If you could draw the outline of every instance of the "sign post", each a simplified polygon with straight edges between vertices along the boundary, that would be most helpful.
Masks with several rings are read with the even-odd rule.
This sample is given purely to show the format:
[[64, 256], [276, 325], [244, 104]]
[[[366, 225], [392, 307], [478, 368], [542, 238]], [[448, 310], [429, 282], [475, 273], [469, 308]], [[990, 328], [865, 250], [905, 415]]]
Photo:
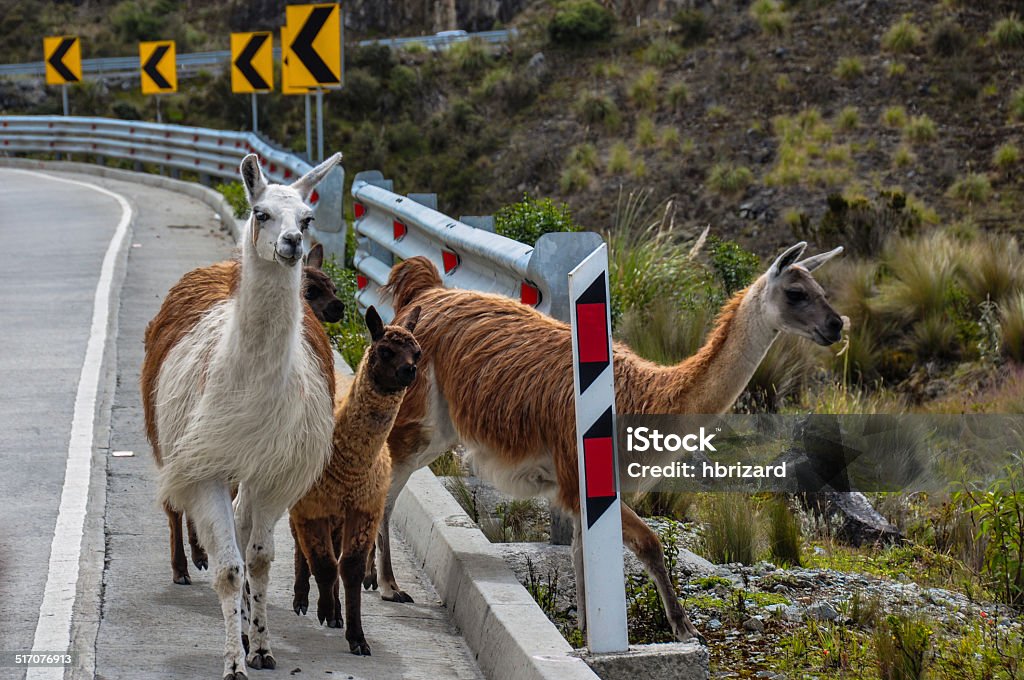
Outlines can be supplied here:
[[609, 298], [607, 245], [603, 244], [568, 274], [573, 353], [576, 423], [581, 515], [577, 537], [582, 539], [587, 637], [588, 648], [594, 653], [627, 651], [628, 647], [615, 420], [616, 416]]
[[251, 93], [252, 128], [254, 132], [258, 132], [258, 117], [257, 94], [273, 91], [273, 38], [271, 32], [253, 32], [249, 33], [231, 33], [231, 71], [232, 93]]
[[62, 89], [62, 105], [63, 115], [69, 115], [69, 100], [67, 88], [67, 84], [80, 82], [82, 77], [81, 46], [79, 37], [65, 36], [44, 37], [43, 43], [46, 84], [61, 85]]

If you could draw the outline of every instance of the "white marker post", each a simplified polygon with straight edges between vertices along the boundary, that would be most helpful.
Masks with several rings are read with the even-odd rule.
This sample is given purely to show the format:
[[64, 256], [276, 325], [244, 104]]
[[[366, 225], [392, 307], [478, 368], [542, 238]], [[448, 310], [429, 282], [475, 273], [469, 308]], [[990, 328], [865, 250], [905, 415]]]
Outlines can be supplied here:
[[568, 274], [573, 351], [576, 423], [581, 511], [587, 637], [588, 647], [592, 653], [621, 652], [628, 649], [622, 537], [615, 427], [615, 400], [610, 317], [607, 246], [603, 244]]

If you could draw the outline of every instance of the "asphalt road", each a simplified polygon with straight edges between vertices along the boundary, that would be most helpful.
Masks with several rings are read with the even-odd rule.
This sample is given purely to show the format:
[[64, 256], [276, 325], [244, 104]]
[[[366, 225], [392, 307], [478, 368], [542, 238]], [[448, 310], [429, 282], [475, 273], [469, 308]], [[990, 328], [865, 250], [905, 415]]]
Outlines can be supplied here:
[[[67, 671], [67, 678], [191, 679], [220, 677], [223, 625], [208, 573], [190, 566], [193, 586], [172, 584], [164, 514], [154, 501], [153, 464], [144, 432], [138, 382], [143, 332], [169, 288], [186, 270], [229, 257], [233, 245], [206, 204], [160, 189], [99, 178], [49, 172], [50, 178], [0, 168], [0, 240], [11, 254], [0, 269], [0, 597], [0, 651], [31, 651], [41, 629], [56, 629], [46, 607], [40, 624], [40, 611], [49, 578], [51, 592], [70, 561], [50, 559], [54, 533], [64, 537], [69, 521], [58, 522], [58, 509], [69, 490], [65, 480], [76, 394], [90, 333], [96, 334], [93, 304], [104, 256], [124, 211], [115, 199], [85, 186], [58, 182], [58, 176], [103, 187], [126, 198], [135, 214], [113, 277], [110, 326], [98, 380], [86, 517], [78, 522], [83, 540], [57, 542], [78, 552], [78, 573], [70, 638], [78, 659]], [[404, 548], [395, 553], [398, 576], [417, 600], [412, 606], [382, 602], [376, 593], [364, 592], [364, 627], [374, 656], [357, 658], [348, 653], [342, 630], [322, 629], [313, 617], [297, 617], [291, 610], [292, 540], [284, 521], [276, 531], [277, 560], [272, 570], [269, 614], [277, 671], [250, 671], [250, 678], [482, 678], [470, 652], [423, 574]], [[11, 668], [0, 653], [0, 679], [60, 678], [63, 673]], [[68, 479], [81, 478], [76, 468]]]

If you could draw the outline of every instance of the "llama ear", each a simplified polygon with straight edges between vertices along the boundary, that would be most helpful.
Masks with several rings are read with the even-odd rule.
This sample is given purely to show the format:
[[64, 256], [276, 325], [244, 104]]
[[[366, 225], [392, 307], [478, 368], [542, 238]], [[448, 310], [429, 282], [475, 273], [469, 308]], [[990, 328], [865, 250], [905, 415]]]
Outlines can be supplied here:
[[380, 316], [375, 307], [371, 306], [367, 310], [365, 317], [366, 323], [371, 335], [371, 339], [374, 343], [378, 341], [384, 336], [384, 325]]
[[797, 263], [799, 265], [812, 272], [834, 257], [842, 253], [844, 248], [840, 246], [830, 251], [809, 257]]
[[410, 333], [414, 332], [416, 326], [420, 318], [421, 312], [421, 306], [416, 306], [411, 311], [408, 317], [403, 325]]
[[267, 187], [267, 181], [261, 170], [259, 158], [256, 154], [249, 154], [242, 161], [240, 167], [240, 174], [249, 204], [252, 205], [257, 201]]
[[773, 264], [770, 270], [772, 277], [780, 276], [786, 269], [797, 261], [807, 246], [807, 243], [803, 241], [789, 248], [779, 256]]
[[306, 255], [305, 262], [306, 266], [321, 270], [323, 264], [324, 250], [322, 244], [317, 243], [311, 248], [310, 252]]
[[291, 185], [302, 197], [303, 201], [307, 201], [313, 190], [324, 178], [342, 159], [342, 154], [338, 152], [311, 170]]

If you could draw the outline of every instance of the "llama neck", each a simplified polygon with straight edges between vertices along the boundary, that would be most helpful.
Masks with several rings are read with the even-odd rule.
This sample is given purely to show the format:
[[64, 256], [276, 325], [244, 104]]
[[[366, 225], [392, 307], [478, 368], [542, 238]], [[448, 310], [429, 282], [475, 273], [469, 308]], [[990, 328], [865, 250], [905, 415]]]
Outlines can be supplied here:
[[766, 278], [761, 277], [727, 303], [705, 343], [697, 353], [676, 366], [664, 370], [662, 376], [663, 389], [657, 390], [662, 397], [653, 412], [670, 413], [718, 414], [728, 410], [746, 386], [778, 335], [767, 319], [765, 297]]
[[240, 277], [238, 285], [233, 340], [247, 361], [261, 361], [263, 367], [288, 366], [299, 344], [303, 312], [299, 291], [302, 271], [300, 266], [287, 267], [277, 262], [265, 260], [258, 255], [251, 241], [252, 218], [250, 218], [243, 240]]
[[377, 390], [368, 371], [367, 351], [359, 365], [354, 379], [343, 404], [337, 414], [335, 425], [335, 435], [340, 435], [346, 440], [350, 440], [354, 434], [360, 439], [360, 451], [375, 451], [383, 447], [391, 430], [406, 391], [385, 394]]

